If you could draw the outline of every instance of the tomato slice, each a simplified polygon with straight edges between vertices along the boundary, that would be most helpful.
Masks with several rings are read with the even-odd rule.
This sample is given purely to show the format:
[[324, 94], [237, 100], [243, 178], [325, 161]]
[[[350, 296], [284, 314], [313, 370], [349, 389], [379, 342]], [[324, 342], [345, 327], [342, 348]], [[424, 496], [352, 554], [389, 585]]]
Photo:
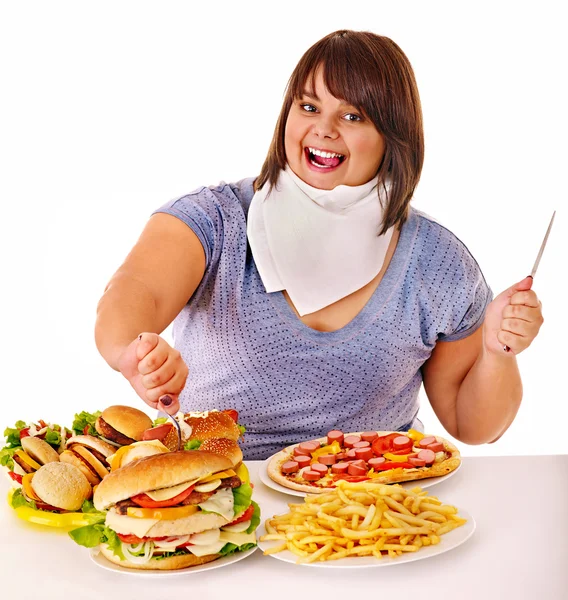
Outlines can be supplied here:
[[22, 482], [23, 476], [16, 473], [12, 471], [9, 471], [8, 474], [10, 478], [20, 484], [22, 484]]
[[154, 540], [159, 541], [167, 539], [168, 536], [156, 537], [144, 537], [140, 538], [132, 534], [125, 534], [117, 533], [118, 538], [123, 542], [129, 544], [133, 544], [142, 543], [150, 540]]
[[193, 485], [188, 488], [176, 496], [168, 500], [158, 501], [152, 500], [147, 494], [143, 493], [132, 497], [131, 500], [139, 506], [143, 508], [162, 508], [175, 506], [180, 503], [188, 497], [194, 489], [195, 485]]
[[241, 516], [230, 523], [228, 525], [238, 524], [239, 523], [244, 522], [252, 518], [252, 516], [254, 512], [254, 506], [252, 503], [244, 512]]
[[393, 433], [385, 436], [381, 436], [377, 438], [371, 443], [371, 447], [375, 455], [378, 457], [382, 456], [386, 452], [392, 452], [393, 448], [393, 440], [401, 434], [398, 433]]
[[25, 438], [23, 437], [28, 437], [30, 436], [29, 431], [30, 427], [25, 427], [27, 428], [22, 429], [19, 434], [20, 439]]
[[238, 420], [238, 412], [234, 409], [225, 409], [227, 410], [223, 410], [223, 412], [228, 414], [234, 421], [236, 424]]

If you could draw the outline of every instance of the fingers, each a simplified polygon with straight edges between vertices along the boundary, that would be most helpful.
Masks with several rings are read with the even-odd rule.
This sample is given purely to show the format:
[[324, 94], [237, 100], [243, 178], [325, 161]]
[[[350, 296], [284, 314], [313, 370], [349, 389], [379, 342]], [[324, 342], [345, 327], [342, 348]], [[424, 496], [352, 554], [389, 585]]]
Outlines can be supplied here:
[[146, 389], [145, 395], [148, 400], [154, 402], [158, 402], [161, 397], [169, 394], [170, 396], [179, 394], [183, 389], [185, 385], [188, 371], [186, 366], [182, 363], [176, 370], [172, 378], [163, 384], [150, 389]]
[[537, 308], [541, 305], [536, 294], [533, 290], [527, 290], [525, 291], [518, 291], [513, 294], [510, 299], [510, 304], [521, 305]]
[[503, 319], [508, 319], [512, 318], [530, 322], [542, 320], [542, 314], [540, 302], [538, 307], [530, 307], [523, 304], [512, 304], [508, 305], [503, 309], [502, 316]]
[[171, 415], [175, 415], [179, 412], [180, 408], [179, 402], [177, 394], [168, 394], [160, 397], [158, 404], [158, 409]]
[[155, 333], [149, 332], [143, 332], [138, 337], [138, 344], [136, 350], [136, 354], [139, 361], [141, 360], [158, 345], [161, 339], [159, 335]]

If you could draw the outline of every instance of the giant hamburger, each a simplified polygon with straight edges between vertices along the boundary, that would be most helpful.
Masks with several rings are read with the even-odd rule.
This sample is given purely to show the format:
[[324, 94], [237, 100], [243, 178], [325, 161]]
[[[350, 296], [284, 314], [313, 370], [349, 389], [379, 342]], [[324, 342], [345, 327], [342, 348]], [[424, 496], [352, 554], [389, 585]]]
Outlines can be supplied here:
[[89, 547], [99, 546], [101, 553], [110, 561], [126, 568], [168, 570], [179, 569], [206, 563], [233, 552], [247, 549], [256, 545], [255, 529], [260, 519], [259, 507], [251, 501], [252, 489], [248, 483], [242, 481], [233, 468], [242, 462], [242, 454], [236, 442], [227, 439], [223, 444], [222, 454], [204, 450], [167, 452], [138, 459], [110, 473], [96, 489], [94, 496], [95, 509], [106, 513], [104, 525], [88, 526], [70, 532], [71, 537], [79, 544]]

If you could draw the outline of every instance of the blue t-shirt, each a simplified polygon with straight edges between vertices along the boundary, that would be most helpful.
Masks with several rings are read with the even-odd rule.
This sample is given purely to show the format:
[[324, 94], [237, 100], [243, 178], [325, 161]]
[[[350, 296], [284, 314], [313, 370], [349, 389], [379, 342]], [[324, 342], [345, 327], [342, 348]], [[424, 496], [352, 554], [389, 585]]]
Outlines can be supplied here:
[[426, 215], [411, 208], [389, 266], [375, 292], [359, 314], [342, 329], [326, 333], [309, 328], [299, 320], [281, 292], [266, 293], [247, 242], [246, 216], [253, 195], [253, 177], [234, 184], [222, 183], [215, 187], [203, 187], [156, 210], [179, 218], [193, 230], [202, 243], [206, 258], [206, 272], [197, 290], [173, 323], [174, 344], [188, 365], [189, 375], [180, 399], [182, 411], [235, 408], [239, 413], [239, 422], [247, 427], [242, 449], [246, 459], [262, 459], [292, 443], [320, 437], [335, 428], [347, 431], [376, 430], [404, 430], [417, 425], [418, 394], [422, 381], [421, 365], [428, 359], [437, 341], [455, 341], [472, 334], [481, 324], [492, 294], [475, 260], [457, 237]]

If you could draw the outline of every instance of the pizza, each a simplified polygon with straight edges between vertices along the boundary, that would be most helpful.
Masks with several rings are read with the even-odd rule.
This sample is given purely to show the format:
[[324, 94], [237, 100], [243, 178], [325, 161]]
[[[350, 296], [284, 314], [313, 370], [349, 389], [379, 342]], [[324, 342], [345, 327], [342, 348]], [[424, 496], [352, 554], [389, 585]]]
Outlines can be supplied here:
[[268, 463], [267, 472], [272, 480], [287, 488], [310, 493], [322, 493], [335, 487], [338, 480], [342, 479], [353, 482], [368, 481], [385, 484], [397, 483], [447, 475], [461, 464], [460, 451], [447, 440], [439, 436], [427, 435], [412, 429], [407, 432], [381, 432], [374, 431], [347, 433], [337, 430], [330, 431], [325, 438], [294, 444], [275, 454]]

